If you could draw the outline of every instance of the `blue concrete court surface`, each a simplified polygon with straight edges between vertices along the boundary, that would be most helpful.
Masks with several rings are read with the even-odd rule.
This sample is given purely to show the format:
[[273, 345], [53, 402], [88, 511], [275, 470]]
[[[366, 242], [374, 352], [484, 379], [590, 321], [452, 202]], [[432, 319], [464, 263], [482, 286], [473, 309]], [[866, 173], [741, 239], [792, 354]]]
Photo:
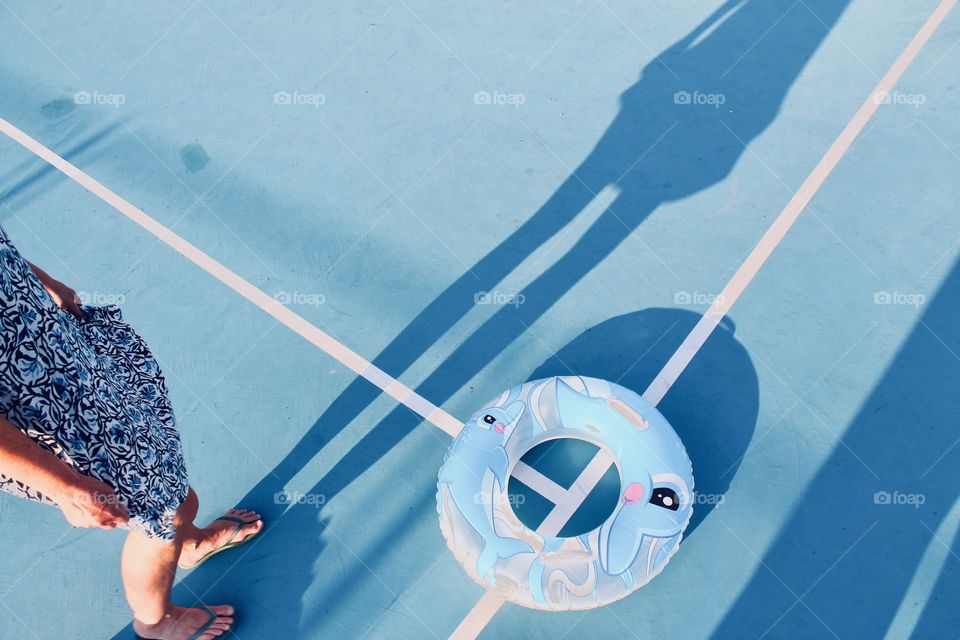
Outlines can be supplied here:
[[[298, 3], [201, 0], [153, 4], [2, 0], [0, 10], [0, 116], [297, 314], [462, 421], [508, 386], [531, 378], [575, 373], [609, 379], [642, 393], [939, 4], [941, 0], [586, 0], [547, 2], [380, 0]], [[585, 612], [546, 613], [506, 604], [479, 633], [483, 639], [664, 638], [945, 638], [960, 635], [960, 402], [960, 102], [960, 10], [946, 16], [743, 295], [658, 406], [686, 443], [693, 465], [699, 504], [680, 550], [659, 578], [618, 603]], [[0, 222], [23, 253], [95, 304], [117, 304], [151, 346], [168, 380], [203, 521], [237, 504], [263, 512], [270, 528], [257, 540], [178, 577], [176, 602], [232, 603], [239, 610], [236, 639], [447, 639], [484, 594], [450, 554], [438, 527], [435, 480], [451, 438], [7, 136], [0, 136]], [[119, 572], [120, 533], [72, 529], [55, 509], [0, 496], [0, 639], [132, 638]]]

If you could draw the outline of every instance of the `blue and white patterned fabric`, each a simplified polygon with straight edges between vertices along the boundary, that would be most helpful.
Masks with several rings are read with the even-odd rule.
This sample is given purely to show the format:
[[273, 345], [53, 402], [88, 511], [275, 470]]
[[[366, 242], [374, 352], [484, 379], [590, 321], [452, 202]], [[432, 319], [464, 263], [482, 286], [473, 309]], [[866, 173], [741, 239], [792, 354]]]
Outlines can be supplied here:
[[[162, 373], [145, 343], [123, 320], [118, 307], [83, 307], [83, 318], [78, 318], [58, 308], [26, 262], [0, 227], [0, 332], [3, 336], [0, 357], [0, 414], [34, 441], [83, 474], [96, 478], [111, 486], [132, 516], [126, 528], [139, 530], [154, 538], [173, 539], [173, 515], [187, 495], [188, 482], [178, 433]], [[52, 500], [20, 482], [0, 474], [0, 489], [31, 500], [53, 504]]]

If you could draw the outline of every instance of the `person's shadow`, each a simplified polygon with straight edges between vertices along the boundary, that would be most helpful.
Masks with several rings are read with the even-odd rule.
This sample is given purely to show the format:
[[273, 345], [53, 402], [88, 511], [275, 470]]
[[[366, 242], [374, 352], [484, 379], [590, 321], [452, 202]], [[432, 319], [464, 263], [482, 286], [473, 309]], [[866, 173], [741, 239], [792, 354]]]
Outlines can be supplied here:
[[[643, 223], [662, 204], [691, 196], [725, 178], [743, 154], [746, 146], [773, 122], [790, 86], [838, 19], [849, 0], [728, 0], [701, 24], [645, 67], [638, 81], [622, 94], [620, 111], [594, 149], [537, 212], [437, 296], [374, 360], [374, 364], [392, 376], [400, 376], [473, 308], [476, 293], [493, 290], [536, 250], [566, 227], [604, 188], [615, 187], [619, 195], [567, 253], [523, 289], [524, 304], [503, 307], [466, 339], [415, 390], [438, 406], [451, 398]], [[178, 584], [176, 595], [182, 602], [207, 593], [208, 586], [222, 581], [243, 599], [283, 602], [283, 615], [274, 614], [264, 627], [293, 638], [307, 632], [300, 625], [304, 594], [320, 545], [323, 519], [312, 506], [275, 504], [274, 498], [315, 455], [377, 398], [381, 391], [362, 378], [355, 379], [291, 449], [289, 454], [252, 488], [239, 504], [260, 510], [274, 525], [255, 544], [255, 550], [225, 575], [213, 578], [202, 568]], [[378, 461], [423, 420], [399, 405], [318, 480], [312, 491], [330, 500]], [[271, 589], [258, 589], [255, 597], [244, 587], [260, 561], [279, 576], [289, 570], [292, 580], [271, 582]], [[425, 558], [409, 558], [413, 577], [426, 570]], [[337, 602], [349, 597], [352, 584], [345, 584], [332, 595]], [[683, 423], [681, 407], [675, 407], [668, 396], [663, 406]], [[384, 536], [403, 536], [404, 522]], [[432, 501], [423, 501], [416, 509], [434, 509]], [[363, 562], [376, 564], [377, 558], [363, 558]], [[289, 542], [309, 540], [305, 547]]]
[[[914, 627], [913, 637], [919, 640], [944, 636], [951, 632], [956, 633], [960, 626], [960, 607], [955, 606], [960, 589], [960, 530], [959, 529], [950, 540], [947, 555], [933, 589], [928, 596], [922, 612]], [[929, 545], [948, 545], [947, 540], [930, 539]], [[947, 463], [956, 466], [957, 460], [952, 460]]]
[[[727, 317], [707, 341], [658, 407], [680, 436], [692, 461], [697, 499], [691, 521], [684, 535], [686, 540], [716, 506], [722, 503], [754, 433], [759, 408], [759, 390], [757, 374], [747, 351], [734, 337], [734, 323]], [[551, 357], [530, 376], [531, 380], [557, 375], [583, 375], [609, 380], [642, 394], [700, 318], [698, 314], [684, 310], [655, 308], [614, 317], [588, 330]]]
[[[837, 444], [818, 470], [762, 559], [762, 563], [716, 629], [713, 637], [804, 637], [881, 638], [886, 634], [928, 546], [948, 544], [933, 535], [960, 496], [960, 446], [960, 402], [956, 399], [960, 383], [960, 327], [956, 319], [960, 303], [960, 262], [956, 263], [934, 298], [924, 304], [922, 316], [842, 437], [845, 446]], [[958, 632], [956, 541], [948, 538], [954, 546], [913, 633], [916, 638], [956, 637]]]

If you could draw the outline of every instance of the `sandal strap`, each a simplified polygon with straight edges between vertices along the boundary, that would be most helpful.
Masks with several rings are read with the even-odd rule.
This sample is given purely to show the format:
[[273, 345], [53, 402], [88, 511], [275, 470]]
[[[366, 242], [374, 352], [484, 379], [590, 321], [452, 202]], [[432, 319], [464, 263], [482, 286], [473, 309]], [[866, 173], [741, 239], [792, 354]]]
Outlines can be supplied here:
[[245, 521], [239, 518], [231, 516], [223, 516], [216, 519], [216, 520], [232, 522], [237, 525], [232, 535], [223, 546], [229, 545], [235, 540], [242, 530], [248, 523]]
[[207, 632], [217, 619], [218, 615], [211, 609], [204, 604], [200, 604], [200, 607], [209, 615], [209, 620], [187, 640], [195, 640], [204, 633]]

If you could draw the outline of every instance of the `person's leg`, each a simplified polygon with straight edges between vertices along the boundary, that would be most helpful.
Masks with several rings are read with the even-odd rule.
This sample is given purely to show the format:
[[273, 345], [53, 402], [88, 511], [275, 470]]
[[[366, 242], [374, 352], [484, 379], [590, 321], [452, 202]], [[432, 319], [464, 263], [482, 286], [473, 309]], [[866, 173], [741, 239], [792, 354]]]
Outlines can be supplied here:
[[[209, 620], [209, 615], [203, 609], [192, 609], [174, 606], [171, 599], [171, 592], [182, 547], [182, 531], [190, 534], [196, 503], [195, 495], [193, 501], [184, 501], [175, 519], [178, 534], [173, 542], [148, 537], [142, 533], [134, 531], [129, 533], [123, 549], [121, 566], [123, 581], [128, 602], [134, 613], [134, 631], [144, 638], [174, 640], [189, 638]], [[228, 630], [233, 622], [233, 608], [228, 606], [211, 607], [219, 618], [199, 640], [207, 640], [220, 636]]]
[[132, 531], [128, 535], [122, 551], [121, 568], [123, 581], [128, 602], [134, 613], [135, 619], [147, 624], [156, 624], [171, 612], [173, 608], [170, 594], [175, 577], [176, 565], [181, 545], [178, 541], [165, 541], [149, 538], [140, 532]]
[[256, 512], [240, 509], [231, 509], [225, 515], [242, 521], [244, 524], [237, 530], [237, 522], [230, 520], [215, 520], [204, 528], [195, 527], [194, 522], [199, 506], [198, 497], [191, 487], [184, 502], [178, 511], [177, 520], [178, 537], [182, 544], [179, 560], [181, 566], [190, 568], [209, 553], [221, 547], [228, 542], [239, 542], [259, 532], [263, 526], [261, 516]]
[[199, 505], [199, 501], [197, 495], [191, 487], [189, 487], [187, 496], [178, 509], [175, 518], [175, 525], [177, 529], [177, 537], [182, 546], [188, 546], [198, 540], [202, 537], [202, 530], [195, 526], [194, 522], [198, 513]]

